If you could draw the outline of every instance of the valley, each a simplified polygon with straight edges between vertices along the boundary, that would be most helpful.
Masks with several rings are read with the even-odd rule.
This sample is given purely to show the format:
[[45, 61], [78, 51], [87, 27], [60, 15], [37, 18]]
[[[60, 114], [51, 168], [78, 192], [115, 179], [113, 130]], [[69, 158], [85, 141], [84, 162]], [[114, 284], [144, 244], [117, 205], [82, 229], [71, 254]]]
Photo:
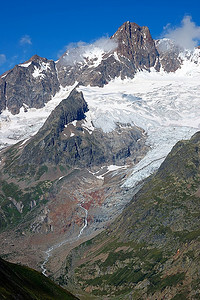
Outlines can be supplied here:
[[199, 254], [199, 165], [200, 93], [200, 49], [184, 50], [166, 39], [154, 41], [147, 27], [141, 27], [134, 23], [125, 22], [110, 39], [66, 51], [57, 62], [42, 58], [36, 55], [26, 62], [15, 66], [0, 77], [0, 221], [1, 258], [11, 262], [26, 265], [41, 272], [69, 290], [80, 299], [143, 299], [197, 299], [199, 294], [198, 267], [197, 259]]

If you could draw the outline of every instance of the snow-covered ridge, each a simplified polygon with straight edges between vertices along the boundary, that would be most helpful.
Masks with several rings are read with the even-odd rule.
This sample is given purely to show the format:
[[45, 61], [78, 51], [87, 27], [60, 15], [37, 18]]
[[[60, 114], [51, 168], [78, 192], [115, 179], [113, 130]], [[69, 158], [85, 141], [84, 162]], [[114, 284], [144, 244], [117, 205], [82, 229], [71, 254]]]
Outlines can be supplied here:
[[195, 50], [191, 51], [187, 50], [183, 52], [180, 53], [179, 57], [182, 59], [183, 63], [179, 72], [176, 73], [180, 74], [183, 73], [190, 76], [194, 77], [195, 76], [199, 76], [200, 72], [200, 49], [196, 48]]
[[77, 45], [72, 45], [72, 47], [68, 49], [62, 59], [62, 64], [65, 66], [73, 66], [77, 64], [86, 64], [90, 67], [96, 67], [100, 64], [102, 60], [104, 55], [113, 51], [117, 47], [117, 43], [114, 41], [110, 39], [106, 38], [102, 38], [91, 44], [81, 43], [75, 44]]
[[31, 60], [30, 62], [17, 65], [25, 68], [26, 68], [30, 66], [32, 62]]
[[0, 117], [0, 149], [18, 142], [21, 140], [27, 139], [34, 135], [42, 126], [50, 114], [60, 102], [68, 96], [71, 90], [75, 87], [77, 83], [75, 85], [64, 88], [61, 87], [60, 90], [49, 102], [45, 104], [45, 107], [39, 109], [33, 108], [28, 108], [26, 104], [25, 110], [23, 107], [20, 109], [20, 113], [16, 115], [12, 115], [7, 109], [3, 111]]

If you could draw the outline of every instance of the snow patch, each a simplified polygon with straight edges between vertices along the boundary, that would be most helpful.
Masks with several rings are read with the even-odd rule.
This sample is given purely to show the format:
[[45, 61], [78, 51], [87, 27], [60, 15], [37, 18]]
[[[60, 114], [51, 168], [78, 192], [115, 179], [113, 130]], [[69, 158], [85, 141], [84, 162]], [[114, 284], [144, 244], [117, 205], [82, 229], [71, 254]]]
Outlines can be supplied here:
[[90, 173], [98, 179], [103, 180], [104, 180], [105, 175], [109, 173], [109, 172], [113, 172], [113, 176], [117, 174], [118, 170], [126, 169], [129, 166], [122, 166], [114, 165], [111, 165], [107, 166], [102, 166], [98, 171], [94, 172], [93, 172], [89, 170], [87, 171]]
[[114, 52], [114, 58], [121, 63], [121, 62], [118, 56], [117, 52]]
[[3, 74], [0, 78], [4, 78], [8, 75], [6, 73], [4, 76]]
[[95, 129], [93, 125], [92, 118], [92, 113], [91, 115], [90, 111], [89, 111], [85, 113], [86, 117], [83, 122], [82, 125], [83, 128], [87, 130], [91, 135], [94, 130]]
[[34, 78], [41, 77], [39, 78], [44, 78], [46, 76], [43, 72], [48, 70], [49, 68], [50, 70], [50, 64], [48, 63], [43, 62], [40, 64], [40, 68], [39, 68], [35, 66], [34, 71], [32, 75]]
[[31, 65], [32, 61], [31, 61], [27, 63], [19, 64], [18, 66], [26, 68]]
[[68, 47], [67, 51], [60, 62], [65, 66], [73, 66], [77, 64], [88, 64], [89, 67], [97, 67], [101, 62], [105, 54], [111, 52], [115, 49], [116, 49], [117, 45], [116, 41], [106, 38], [102, 38], [98, 40], [91, 44], [85, 44], [87, 43], [80, 42], [76, 44], [70, 44]]

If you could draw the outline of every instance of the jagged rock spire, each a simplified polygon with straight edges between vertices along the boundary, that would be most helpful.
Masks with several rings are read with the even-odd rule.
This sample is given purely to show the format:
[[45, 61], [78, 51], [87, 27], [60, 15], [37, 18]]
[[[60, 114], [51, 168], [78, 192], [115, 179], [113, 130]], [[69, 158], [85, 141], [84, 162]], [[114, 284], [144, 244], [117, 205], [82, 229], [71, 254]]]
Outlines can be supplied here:
[[148, 27], [144, 26], [141, 27], [135, 23], [127, 21], [122, 25], [111, 38], [117, 40], [118, 44], [118, 48], [117, 50], [118, 54], [123, 56], [127, 58], [135, 64], [135, 69], [148, 69], [154, 66], [159, 70], [159, 64], [157, 63], [158, 59], [158, 52], [155, 46], [154, 40], [153, 40]]

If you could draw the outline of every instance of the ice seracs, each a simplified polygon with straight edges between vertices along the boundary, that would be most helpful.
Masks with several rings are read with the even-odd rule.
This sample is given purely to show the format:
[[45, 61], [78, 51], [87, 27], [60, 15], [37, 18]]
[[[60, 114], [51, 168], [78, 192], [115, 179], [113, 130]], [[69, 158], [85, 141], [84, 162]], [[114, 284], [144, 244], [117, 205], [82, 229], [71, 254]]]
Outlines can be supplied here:
[[199, 117], [200, 111], [199, 105], [200, 101], [199, 89], [200, 91], [199, 72], [198, 64], [192, 65], [194, 76], [191, 77], [186, 62], [183, 66], [183, 69], [171, 74], [163, 72], [141, 72], [136, 75], [134, 79], [130, 79], [122, 80], [118, 78], [112, 81], [107, 85], [102, 88], [96, 87], [80, 87], [87, 102], [94, 127], [100, 128], [105, 132], [109, 132], [115, 129], [117, 123], [130, 124], [144, 129], [148, 136], [147, 143], [151, 149], [142, 161], [133, 168], [133, 172], [129, 179], [124, 183], [124, 187], [131, 187], [151, 174], [158, 168], [166, 156], [177, 141], [190, 138], [194, 133], [200, 129]]

